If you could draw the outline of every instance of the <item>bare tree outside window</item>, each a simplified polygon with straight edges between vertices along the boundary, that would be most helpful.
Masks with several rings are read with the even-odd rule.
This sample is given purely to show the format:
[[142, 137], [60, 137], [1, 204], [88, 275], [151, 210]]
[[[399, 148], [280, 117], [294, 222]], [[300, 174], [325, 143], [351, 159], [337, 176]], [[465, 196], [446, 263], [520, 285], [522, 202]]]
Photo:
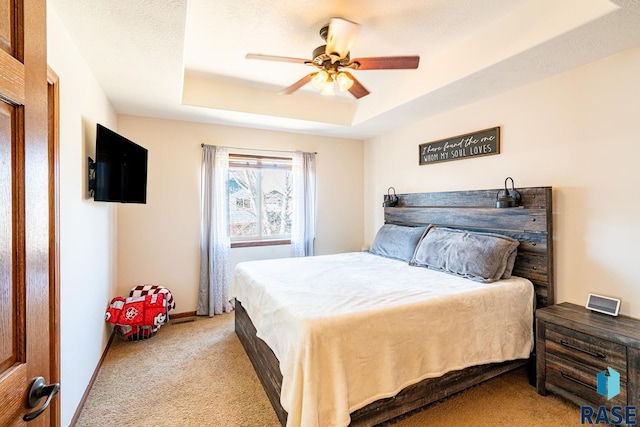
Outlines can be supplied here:
[[257, 162], [254, 168], [252, 163], [248, 161], [240, 167], [229, 166], [229, 209], [231, 238], [245, 240], [279, 238], [289, 238], [291, 233], [292, 207], [292, 177], [290, 167], [283, 167], [281, 162], [271, 167], [268, 162]]
[[263, 235], [269, 236], [274, 235], [279, 236], [290, 235], [291, 229], [291, 208], [292, 186], [292, 179], [290, 171], [274, 170], [263, 170], [263, 187], [261, 195], [263, 199], [262, 205], [263, 209], [262, 215]]

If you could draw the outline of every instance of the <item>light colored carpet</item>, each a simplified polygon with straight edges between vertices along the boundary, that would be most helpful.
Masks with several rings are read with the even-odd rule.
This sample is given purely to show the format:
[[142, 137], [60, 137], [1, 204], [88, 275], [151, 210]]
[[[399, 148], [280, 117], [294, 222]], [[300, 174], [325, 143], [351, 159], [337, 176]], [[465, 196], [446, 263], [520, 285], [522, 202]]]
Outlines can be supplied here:
[[[222, 426], [275, 427], [280, 425], [245, 352], [234, 332], [234, 314], [225, 314], [211, 318], [199, 317], [193, 322], [164, 325], [152, 339], [136, 342], [125, 342], [115, 337], [76, 424], [80, 427], [133, 426]], [[393, 427], [444, 426], [567, 426], [580, 425], [579, 408], [555, 396], [539, 396], [529, 384], [525, 369], [503, 375], [393, 423]]]

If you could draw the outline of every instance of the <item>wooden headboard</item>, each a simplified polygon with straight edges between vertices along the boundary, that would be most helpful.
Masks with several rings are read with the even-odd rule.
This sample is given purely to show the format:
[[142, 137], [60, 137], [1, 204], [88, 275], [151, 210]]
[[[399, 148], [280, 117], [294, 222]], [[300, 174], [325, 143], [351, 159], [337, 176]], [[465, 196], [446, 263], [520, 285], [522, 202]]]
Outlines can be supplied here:
[[398, 194], [398, 206], [384, 208], [385, 223], [408, 225], [426, 225], [430, 224], [474, 231], [494, 232], [512, 237], [520, 241], [513, 274], [528, 279], [534, 284], [538, 308], [554, 304], [555, 295], [554, 288], [552, 206], [552, 187], [547, 187], [517, 188], [522, 197], [520, 207], [496, 209], [496, 200], [499, 189], [466, 191]]

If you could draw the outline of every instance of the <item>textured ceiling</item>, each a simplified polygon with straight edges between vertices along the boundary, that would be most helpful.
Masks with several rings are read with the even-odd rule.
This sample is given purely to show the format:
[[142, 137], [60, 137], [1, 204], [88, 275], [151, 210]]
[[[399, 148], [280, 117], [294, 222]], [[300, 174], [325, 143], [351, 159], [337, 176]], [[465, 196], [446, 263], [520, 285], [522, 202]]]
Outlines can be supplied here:
[[[118, 113], [359, 138], [365, 139], [404, 124], [446, 111], [605, 57], [640, 45], [640, 0], [401, 0], [359, 0], [343, 1], [279, 0], [268, 2], [257, 0], [49, 0]], [[358, 22], [361, 26], [351, 50], [352, 57], [421, 55], [420, 67], [416, 70], [360, 70], [353, 73], [372, 94], [358, 100], [345, 93], [332, 97], [321, 96], [310, 84], [289, 96], [276, 93], [312, 71], [306, 65], [245, 59], [247, 52], [310, 59], [312, 50], [323, 43], [318, 33], [321, 27], [335, 16]]]

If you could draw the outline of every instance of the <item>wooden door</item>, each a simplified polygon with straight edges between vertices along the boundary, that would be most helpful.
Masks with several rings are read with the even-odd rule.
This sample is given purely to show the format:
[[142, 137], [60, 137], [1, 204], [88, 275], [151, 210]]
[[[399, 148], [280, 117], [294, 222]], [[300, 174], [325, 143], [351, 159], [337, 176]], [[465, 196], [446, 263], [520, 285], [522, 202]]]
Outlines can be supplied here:
[[[50, 341], [49, 247], [49, 218], [50, 214], [49, 159], [47, 122], [46, 10], [46, 2], [42, 0], [0, 0], [0, 409], [0, 426], [24, 425], [23, 417], [34, 410], [29, 408], [28, 395], [35, 378], [43, 377], [45, 383], [50, 380]], [[29, 422], [29, 425], [46, 426], [51, 425], [50, 410], [45, 410], [42, 415]], [[42, 405], [45, 399], [38, 399], [37, 404]]]

